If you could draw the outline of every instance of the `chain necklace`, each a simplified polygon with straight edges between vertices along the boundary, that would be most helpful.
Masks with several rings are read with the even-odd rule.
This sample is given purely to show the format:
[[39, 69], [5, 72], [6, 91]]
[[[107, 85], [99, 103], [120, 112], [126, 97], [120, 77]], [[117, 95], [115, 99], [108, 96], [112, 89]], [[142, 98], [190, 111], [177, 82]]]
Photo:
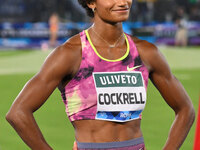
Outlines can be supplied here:
[[108, 48], [115, 48], [117, 45], [119, 41], [124, 34], [120, 34], [122, 35], [117, 39], [115, 43], [113, 44], [108, 43], [107, 41], [96, 32], [95, 32], [93, 28], [92, 27], [92, 31], [101, 39], [110, 47]]

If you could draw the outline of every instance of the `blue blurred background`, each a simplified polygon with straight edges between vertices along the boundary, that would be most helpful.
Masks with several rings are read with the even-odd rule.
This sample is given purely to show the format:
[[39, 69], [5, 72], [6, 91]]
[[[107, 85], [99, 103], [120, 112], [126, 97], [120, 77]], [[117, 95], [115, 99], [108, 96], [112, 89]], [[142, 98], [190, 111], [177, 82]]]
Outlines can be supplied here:
[[[49, 41], [49, 17], [55, 12], [59, 17], [59, 24], [58, 39], [57, 45], [64, 42], [71, 36], [90, 26], [90, 18], [86, 16], [85, 10], [83, 10], [76, 0], [28, 0], [0, 0], [0, 50], [11, 49], [37, 49], [46, 46], [48, 49]], [[178, 18], [184, 20], [184, 26], [188, 31], [187, 35], [188, 39], [187, 45], [200, 45], [200, 0], [133, 0], [133, 5], [131, 11], [129, 20], [123, 24], [125, 32], [159, 45], [175, 45], [175, 35], [178, 28], [177, 22]]]

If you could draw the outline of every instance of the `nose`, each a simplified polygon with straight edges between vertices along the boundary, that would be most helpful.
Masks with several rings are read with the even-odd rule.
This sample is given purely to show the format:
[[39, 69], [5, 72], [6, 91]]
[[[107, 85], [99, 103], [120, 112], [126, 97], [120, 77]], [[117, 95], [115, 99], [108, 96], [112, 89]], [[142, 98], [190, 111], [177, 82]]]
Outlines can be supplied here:
[[116, 0], [118, 5], [118, 6], [123, 7], [128, 7], [128, 0]]

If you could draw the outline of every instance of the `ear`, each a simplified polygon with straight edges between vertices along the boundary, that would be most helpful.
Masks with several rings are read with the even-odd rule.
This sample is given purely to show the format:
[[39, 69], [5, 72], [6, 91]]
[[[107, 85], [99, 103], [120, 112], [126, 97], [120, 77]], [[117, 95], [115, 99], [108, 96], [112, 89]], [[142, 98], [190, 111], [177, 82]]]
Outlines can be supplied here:
[[87, 4], [87, 6], [91, 9], [95, 9], [96, 8], [96, 4], [95, 1], [93, 1]]

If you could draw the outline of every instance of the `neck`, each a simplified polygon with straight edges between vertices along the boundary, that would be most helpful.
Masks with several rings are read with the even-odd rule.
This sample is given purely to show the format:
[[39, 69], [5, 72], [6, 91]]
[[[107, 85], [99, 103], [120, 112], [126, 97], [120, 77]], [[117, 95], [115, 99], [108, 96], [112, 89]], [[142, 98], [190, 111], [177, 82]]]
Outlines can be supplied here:
[[110, 43], [112, 43], [116, 42], [116, 38], [117, 39], [123, 34], [122, 23], [122, 22], [115, 23], [111, 23], [104, 21], [101, 19], [97, 17], [95, 17], [94, 20], [94, 24], [92, 25], [92, 29], [96, 32], [107, 41]]

